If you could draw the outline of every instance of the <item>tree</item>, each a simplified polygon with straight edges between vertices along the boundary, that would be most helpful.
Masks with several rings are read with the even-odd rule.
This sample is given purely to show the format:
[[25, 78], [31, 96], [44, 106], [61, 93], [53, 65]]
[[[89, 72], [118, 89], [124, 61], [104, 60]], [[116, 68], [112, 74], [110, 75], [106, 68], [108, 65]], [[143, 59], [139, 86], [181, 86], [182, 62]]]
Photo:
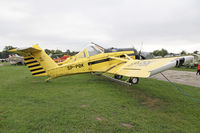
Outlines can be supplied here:
[[160, 56], [160, 54], [159, 50], [154, 50], [153, 53], [154, 56]]
[[186, 55], [188, 53], [184, 50], [179, 54], [184, 55]]
[[54, 55], [55, 54], [55, 50], [50, 50], [51, 52], [50, 53]]
[[162, 49], [161, 52], [161, 56], [163, 57], [167, 55], [168, 53], [168, 51], [164, 49]]
[[15, 48], [17, 47], [9, 46], [5, 46], [2, 52], [1, 53], [0, 57], [3, 58], [8, 58], [10, 53], [11, 55], [12, 53], [7, 50], [10, 50]]
[[71, 52], [68, 48], [65, 53], [64, 51], [64, 54], [69, 55], [70, 55]]
[[63, 52], [62, 51], [57, 49], [55, 52], [55, 55], [60, 58], [61, 57], [63, 56]]
[[72, 56], [78, 53], [77, 51], [70, 51], [68, 48], [65, 53], [64, 51], [64, 54]]
[[2, 52], [0, 52], [0, 60], [2, 57]]
[[69, 54], [72, 56], [77, 54], [79, 52], [75, 51], [73, 51]]
[[49, 55], [51, 52], [51, 50], [47, 49], [43, 50]]
[[5, 46], [3, 50], [3, 51], [7, 51], [15, 48], [17, 47], [9, 46]]
[[61, 50], [57, 49], [55, 52], [55, 54], [62, 54], [63, 52]]
[[197, 54], [198, 54], [199, 50], [198, 52], [197, 50], [192, 53]]
[[160, 49], [162, 50], [154, 50], [153, 53], [154, 56], [162, 56], [163, 57], [167, 55], [168, 53], [168, 51], [164, 49]]

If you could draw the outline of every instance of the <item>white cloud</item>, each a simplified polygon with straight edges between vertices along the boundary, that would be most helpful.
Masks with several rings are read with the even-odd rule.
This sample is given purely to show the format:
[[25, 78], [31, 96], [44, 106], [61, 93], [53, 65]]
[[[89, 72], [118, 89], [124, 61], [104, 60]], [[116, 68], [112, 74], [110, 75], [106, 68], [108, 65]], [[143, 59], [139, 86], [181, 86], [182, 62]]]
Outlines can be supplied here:
[[173, 52], [178, 52], [184, 49], [191, 52], [200, 49], [200, 42], [199, 37], [200, 33], [200, 29], [199, 25], [200, 21], [200, 10], [198, 6], [200, 2], [196, 0], [170, 0], [166, 1], [156, 0], [123, 0], [125, 1], [117, 0], [83, 0], [76, 0], [72, 1], [68, 0], [59, 0], [55, 1], [51, 0], [21, 0], [17, 1], [11, 0], [0, 0], [0, 50], [6, 45], [14, 45], [18, 47], [39, 43], [43, 48], [80, 50], [83, 46], [92, 41], [101, 44], [105, 47], [129, 47], [133, 45], [139, 45], [140, 42], [144, 41], [144, 50], [149, 51], [156, 49], [164, 48]]
[[21, 1], [9, 1], [11, 0], [6, 1], [2, 0], [4, 1], [0, 1], [0, 20], [3, 21], [15, 21], [13, 22], [21, 20], [27, 17], [28, 15], [26, 11], [26, 4], [24, 3], [19, 2]]

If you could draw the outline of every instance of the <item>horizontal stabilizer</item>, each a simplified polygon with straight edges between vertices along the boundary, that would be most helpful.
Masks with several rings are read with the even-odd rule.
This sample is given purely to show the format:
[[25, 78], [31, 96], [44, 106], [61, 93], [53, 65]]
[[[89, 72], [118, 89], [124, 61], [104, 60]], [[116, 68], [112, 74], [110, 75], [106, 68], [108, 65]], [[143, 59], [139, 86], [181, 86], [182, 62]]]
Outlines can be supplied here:
[[41, 51], [42, 50], [34, 47], [28, 47], [26, 48], [22, 48], [12, 49], [8, 51], [10, 52], [23, 53], [32, 53]]

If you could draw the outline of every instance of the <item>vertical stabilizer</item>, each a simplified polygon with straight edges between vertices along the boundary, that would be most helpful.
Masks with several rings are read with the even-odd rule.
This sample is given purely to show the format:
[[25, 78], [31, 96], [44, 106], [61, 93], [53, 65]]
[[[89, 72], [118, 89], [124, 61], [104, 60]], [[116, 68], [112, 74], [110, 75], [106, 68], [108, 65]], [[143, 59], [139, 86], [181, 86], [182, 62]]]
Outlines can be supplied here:
[[46, 51], [44, 51], [36, 44], [31, 47], [27, 48], [15, 49], [9, 51], [14, 52], [16, 52], [22, 55], [23, 57], [24, 55], [24, 59], [27, 66], [31, 72], [33, 76], [44, 76], [48, 75], [47, 71], [50, 69], [54, 68], [58, 66], [45, 52]]

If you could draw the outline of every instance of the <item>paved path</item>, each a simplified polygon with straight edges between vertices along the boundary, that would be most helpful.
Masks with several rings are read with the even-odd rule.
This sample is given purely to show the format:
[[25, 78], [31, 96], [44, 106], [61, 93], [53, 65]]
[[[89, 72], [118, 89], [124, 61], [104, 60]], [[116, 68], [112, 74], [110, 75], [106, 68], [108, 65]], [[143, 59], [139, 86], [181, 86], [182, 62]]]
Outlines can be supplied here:
[[[168, 70], [162, 73], [164, 74], [164, 75], [173, 82], [174, 82], [187, 85], [198, 87], [200, 87], [200, 78], [199, 74], [198, 76], [196, 76], [196, 72], [180, 71], [172, 70]], [[155, 79], [167, 81], [160, 73], [151, 77], [154, 78], [155, 78]]]

